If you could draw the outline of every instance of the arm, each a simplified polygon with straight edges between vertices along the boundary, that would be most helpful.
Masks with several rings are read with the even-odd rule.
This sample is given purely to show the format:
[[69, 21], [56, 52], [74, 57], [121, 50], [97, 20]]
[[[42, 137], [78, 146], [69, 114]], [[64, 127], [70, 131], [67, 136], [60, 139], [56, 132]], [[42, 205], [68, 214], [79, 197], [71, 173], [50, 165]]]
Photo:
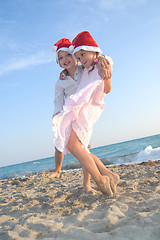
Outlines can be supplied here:
[[65, 68], [60, 74], [59, 80], [60, 79], [61, 80], [65, 80], [66, 75], [67, 77], [68, 72]]
[[111, 90], [111, 78], [109, 79], [103, 79], [104, 81], [104, 93], [106, 94], [110, 92]]
[[104, 91], [106, 94], [110, 92], [111, 90], [111, 86], [112, 70], [113, 62], [111, 58], [104, 55], [98, 58], [98, 61], [97, 66], [99, 75], [101, 76], [104, 81]]
[[112, 70], [113, 62], [111, 58], [104, 55], [100, 56], [98, 59], [97, 66], [99, 75], [103, 78], [101, 79], [106, 79], [106, 78], [110, 79], [112, 76]]
[[57, 83], [55, 87], [55, 92], [54, 103], [55, 107], [54, 111], [53, 116], [57, 114], [61, 111], [64, 104], [64, 94], [65, 96], [64, 87], [63, 89], [60, 85], [59, 87]]

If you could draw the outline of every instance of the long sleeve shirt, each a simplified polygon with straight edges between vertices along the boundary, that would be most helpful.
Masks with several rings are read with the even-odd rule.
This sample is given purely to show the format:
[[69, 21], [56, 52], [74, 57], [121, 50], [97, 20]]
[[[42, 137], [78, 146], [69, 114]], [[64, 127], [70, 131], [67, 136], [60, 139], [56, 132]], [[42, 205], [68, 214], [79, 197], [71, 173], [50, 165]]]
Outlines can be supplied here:
[[75, 72], [74, 78], [73, 80], [70, 76], [66, 76], [65, 79], [66, 80], [62, 80], [58, 79], [55, 86], [55, 94], [54, 101], [55, 107], [53, 115], [54, 115], [60, 111], [61, 111], [67, 97], [75, 93], [80, 82], [83, 72], [83, 68], [81, 66], [77, 66], [77, 68]]

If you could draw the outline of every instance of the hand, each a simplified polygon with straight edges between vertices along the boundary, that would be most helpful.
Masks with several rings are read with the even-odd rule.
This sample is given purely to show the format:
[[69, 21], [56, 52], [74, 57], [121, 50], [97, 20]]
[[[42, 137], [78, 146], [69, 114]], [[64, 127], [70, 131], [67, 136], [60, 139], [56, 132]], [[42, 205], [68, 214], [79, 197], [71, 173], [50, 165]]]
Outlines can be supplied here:
[[58, 112], [57, 113], [52, 115], [52, 119], [58, 114], [60, 113], [60, 111]]
[[100, 77], [104, 80], [106, 80], [111, 79], [112, 75], [112, 74], [109, 70], [102, 68], [98, 70], [98, 73]]
[[65, 76], [66, 77], [68, 71], [65, 69], [60, 73], [60, 75], [59, 79], [61, 80], [65, 80]]
[[108, 59], [105, 58], [105, 56], [100, 56], [98, 59], [98, 61], [97, 66], [99, 75], [104, 79], [104, 80], [109, 79], [112, 77], [112, 68], [110, 63]]
[[106, 55], [102, 55], [100, 56], [99, 56], [97, 60], [98, 60], [97, 64], [97, 68], [98, 67], [108, 68], [108, 67], [110, 64], [109, 60], [104, 56]]

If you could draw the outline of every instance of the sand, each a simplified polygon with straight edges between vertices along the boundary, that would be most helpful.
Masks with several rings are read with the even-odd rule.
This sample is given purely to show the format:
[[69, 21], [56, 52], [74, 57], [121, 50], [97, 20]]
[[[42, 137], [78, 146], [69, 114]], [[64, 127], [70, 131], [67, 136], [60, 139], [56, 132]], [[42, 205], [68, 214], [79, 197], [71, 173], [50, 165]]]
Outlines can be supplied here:
[[74, 171], [62, 173], [61, 178], [57, 179], [49, 179], [47, 172], [37, 174], [33, 174], [24, 178], [19, 178], [12, 180], [4, 181], [0, 183], [0, 240], [11, 239], [47, 239], [73, 239], [80, 240], [84, 239], [99, 240], [103, 239], [112, 240], [160, 240], [160, 161], [150, 161], [146, 163], [131, 165], [123, 165], [109, 168], [114, 172], [119, 174], [121, 179], [117, 189], [117, 193], [112, 197], [107, 197], [97, 190], [96, 186], [92, 180], [93, 193], [84, 193], [82, 186], [82, 171]]

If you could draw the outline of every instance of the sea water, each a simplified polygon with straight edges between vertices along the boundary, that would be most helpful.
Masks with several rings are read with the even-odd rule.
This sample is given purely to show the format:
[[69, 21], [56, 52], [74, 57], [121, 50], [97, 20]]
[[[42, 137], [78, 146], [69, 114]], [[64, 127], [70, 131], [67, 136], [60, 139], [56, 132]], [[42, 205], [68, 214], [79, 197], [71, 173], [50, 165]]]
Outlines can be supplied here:
[[[90, 149], [91, 152], [100, 158], [103, 163], [107, 166], [110, 166], [124, 164], [131, 164], [145, 162], [149, 160], [160, 160], [160, 134], [152, 136], [143, 138], [135, 139], [130, 141], [122, 142], [118, 143]], [[55, 166], [54, 157], [49, 157], [51, 158], [46, 158], [13, 165], [8, 166], [0, 168], [0, 180], [11, 178], [20, 177], [25, 176], [29, 174], [41, 172], [45, 170], [48, 171], [53, 170]], [[69, 171], [75, 169], [80, 169], [81, 167], [78, 161], [70, 154], [64, 157], [63, 166], [63, 171]]]

